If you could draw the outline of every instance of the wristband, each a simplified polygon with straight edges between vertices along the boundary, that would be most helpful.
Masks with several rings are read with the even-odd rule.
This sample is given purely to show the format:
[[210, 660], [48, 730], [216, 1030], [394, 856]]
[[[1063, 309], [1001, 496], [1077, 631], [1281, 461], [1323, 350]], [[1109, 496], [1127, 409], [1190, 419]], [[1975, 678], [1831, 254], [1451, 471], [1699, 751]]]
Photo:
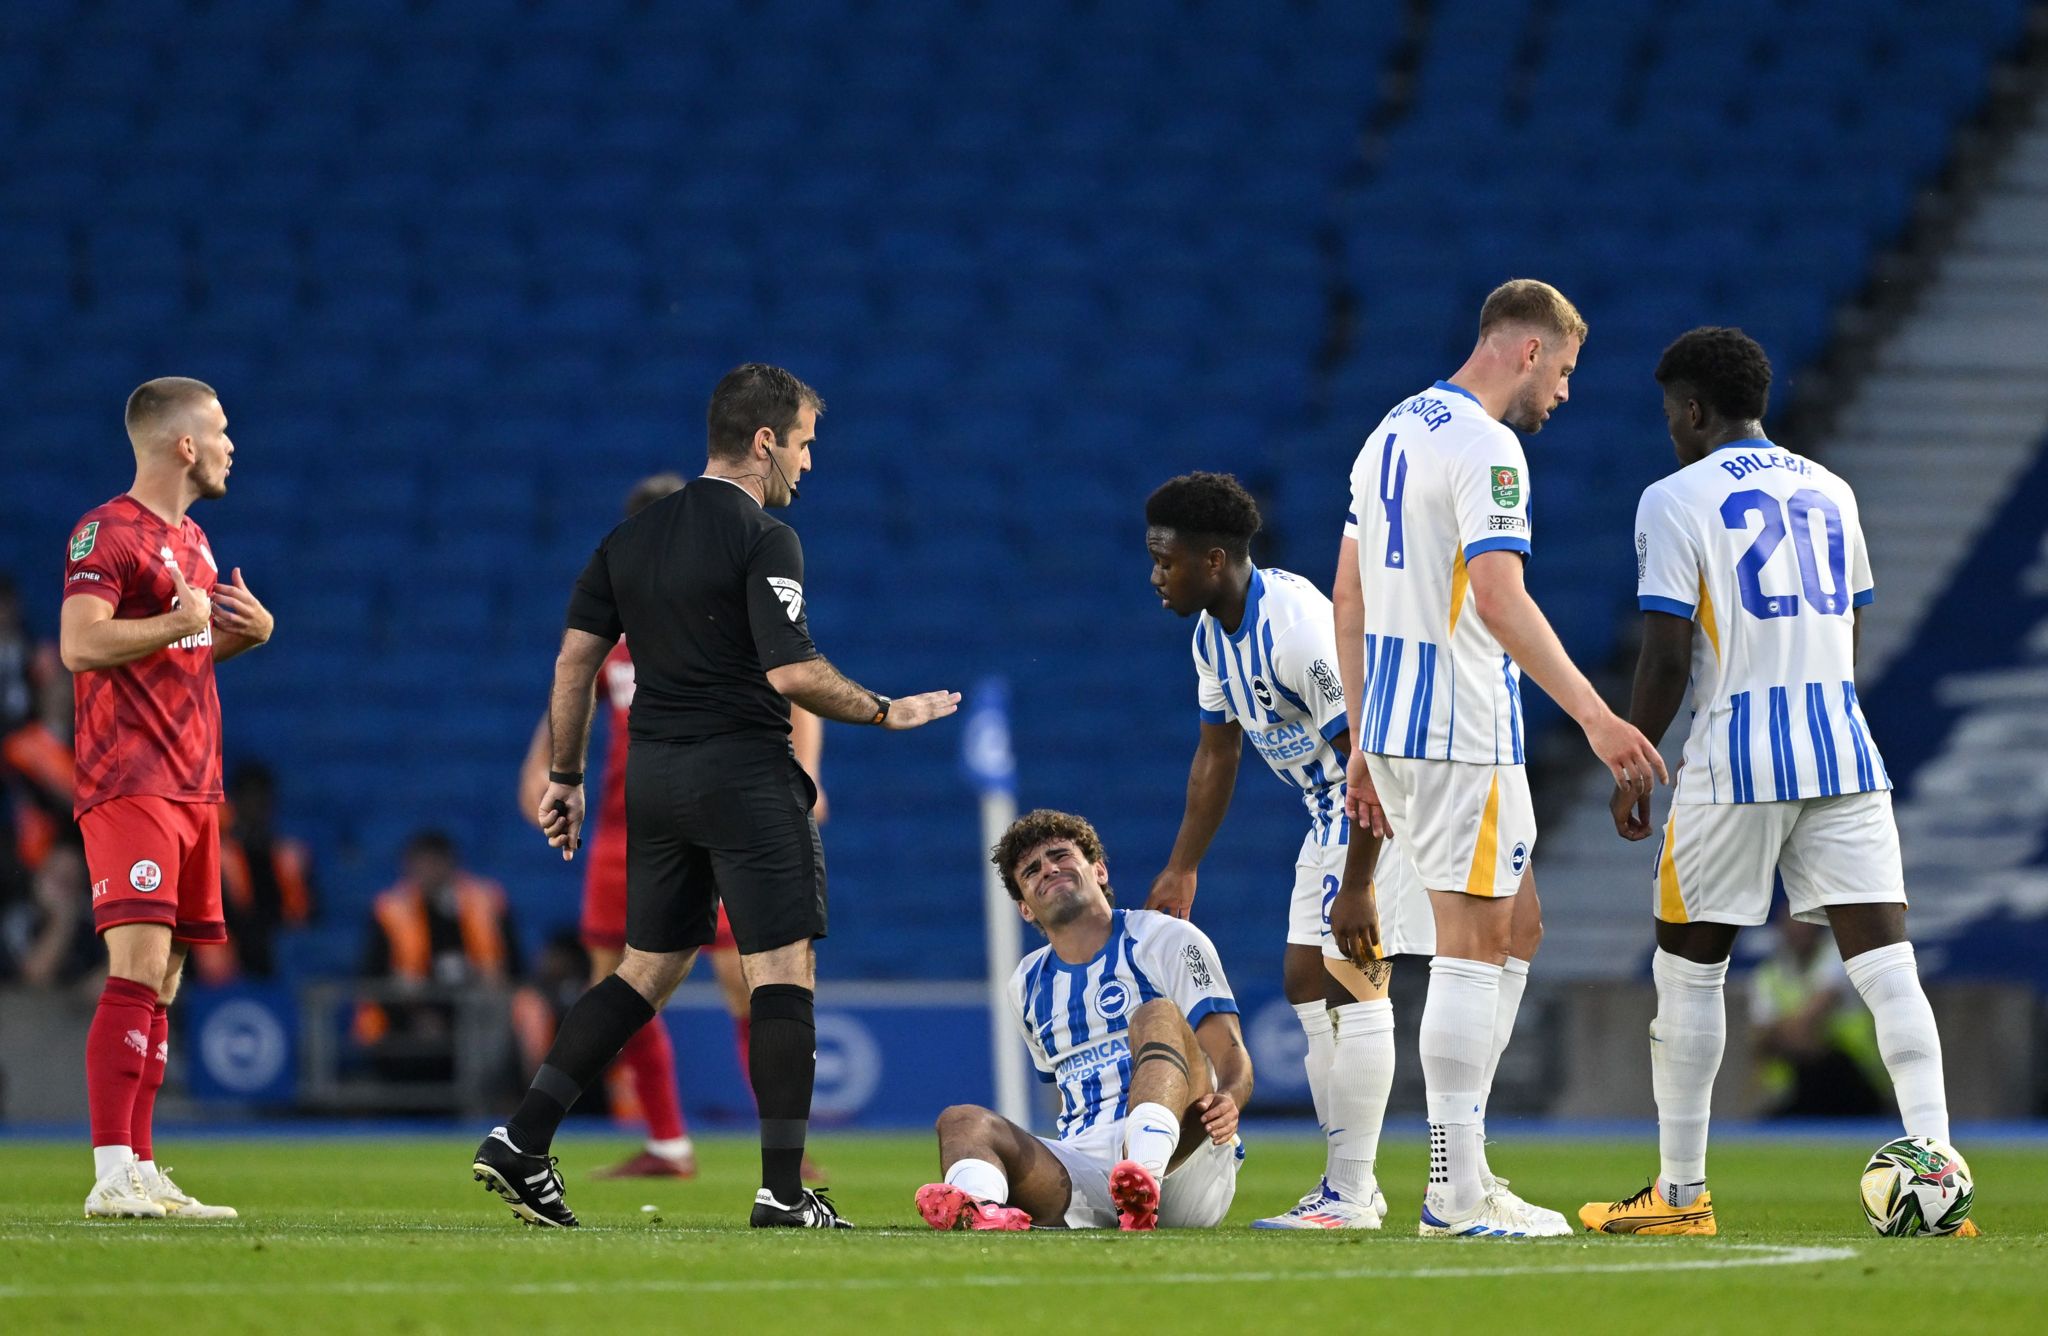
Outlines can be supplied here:
[[580, 787], [584, 782], [585, 774], [581, 771], [559, 771], [551, 769], [548, 773], [549, 783], [569, 787]]
[[877, 703], [876, 712], [870, 721], [872, 725], [883, 725], [887, 718], [892, 702], [890, 698], [879, 693], [872, 693]]

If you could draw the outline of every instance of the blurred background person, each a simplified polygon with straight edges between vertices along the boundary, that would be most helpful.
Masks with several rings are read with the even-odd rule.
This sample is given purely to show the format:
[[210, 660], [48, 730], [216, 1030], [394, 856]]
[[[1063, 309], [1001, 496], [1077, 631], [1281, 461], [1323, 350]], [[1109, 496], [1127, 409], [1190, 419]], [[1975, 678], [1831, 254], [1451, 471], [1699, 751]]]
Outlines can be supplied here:
[[252, 760], [238, 766], [228, 782], [228, 802], [222, 810], [221, 863], [224, 908], [229, 932], [228, 943], [203, 946], [192, 953], [201, 978], [208, 983], [223, 984], [239, 977], [266, 981], [277, 975], [276, 940], [279, 933], [311, 923], [315, 913], [310, 850], [304, 842], [275, 830], [276, 780], [268, 765]]
[[417, 994], [418, 1001], [366, 1001], [357, 1008], [354, 1031], [357, 1042], [371, 1051], [375, 1068], [389, 1079], [407, 1081], [449, 1080], [453, 1074], [454, 1010], [447, 991], [462, 988], [509, 989], [524, 967], [504, 890], [498, 883], [462, 870], [452, 838], [443, 831], [428, 828], [413, 835], [405, 847], [400, 880], [375, 897], [360, 977], [400, 984], [400, 995]]
[[1852, 987], [1839, 952], [1825, 925], [1795, 920], [1781, 900], [1774, 918], [1775, 943], [1771, 954], [1755, 968], [1751, 980], [1751, 1021], [1763, 1112], [1773, 1117], [1856, 1117], [1885, 1113], [1889, 1085], [1871, 1014]]
[[48, 850], [30, 879], [30, 895], [0, 908], [0, 983], [16, 982], [37, 988], [62, 988], [97, 979], [101, 963], [92, 924], [90, 883], [80, 840], [74, 831], [65, 831]]

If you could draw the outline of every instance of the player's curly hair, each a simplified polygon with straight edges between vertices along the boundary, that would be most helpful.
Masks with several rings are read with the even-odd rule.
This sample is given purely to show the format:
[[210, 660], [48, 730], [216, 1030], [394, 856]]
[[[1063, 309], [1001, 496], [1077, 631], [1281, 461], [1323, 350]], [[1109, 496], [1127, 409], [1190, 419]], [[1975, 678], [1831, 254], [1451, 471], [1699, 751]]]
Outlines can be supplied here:
[[1772, 371], [1768, 356], [1757, 342], [1738, 327], [1699, 327], [1682, 334], [1665, 349], [1654, 372], [1657, 383], [1667, 388], [1682, 387], [1721, 418], [1734, 422], [1761, 420], [1767, 410]]
[[[1014, 875], [1017, 865], [1033, 850], [1053, 840], [1069, 839], [1090, 863], [1101, 863], [1104, 858], [1103, 844], [1094, 827], [1084, 817], [1056, 810], [1040, 808], [1032, 811], [1014, 821], [991, 851], [991, 860], [999, 872], [1006, 890], [1013, 901], [1022, 902], [1021, 888]], [[1113, 905], [1115, 896], [1106, 883], [1103, 891]]]
[[1157, 488], [1146, 500], [1145, 515], [1148, 526], [1171, 529], [1184, 541], [1201, 548], [1220, 547], [1236, 561], [1248, 561], [1251, 540], [1263, 527], [1256, 501], [1234, 475], [1199, 471], [1174, 477]]

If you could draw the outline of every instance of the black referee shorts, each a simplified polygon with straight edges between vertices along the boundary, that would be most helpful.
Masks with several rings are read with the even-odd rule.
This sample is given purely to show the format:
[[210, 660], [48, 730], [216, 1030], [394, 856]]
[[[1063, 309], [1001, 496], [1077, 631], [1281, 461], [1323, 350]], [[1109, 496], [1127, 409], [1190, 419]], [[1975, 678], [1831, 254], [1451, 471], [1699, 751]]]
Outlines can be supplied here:
[[758, 953], [827, 934], [826, 884], [821, 841], [811, 813], [817, 791], [782, 738], [743, 735], [689, 743], [633, 740], [627, 759], [627, 944], [645, 952], [674, 952], [707, 945], [714, 939], [717, 907], [722, 899], [742, 954]]

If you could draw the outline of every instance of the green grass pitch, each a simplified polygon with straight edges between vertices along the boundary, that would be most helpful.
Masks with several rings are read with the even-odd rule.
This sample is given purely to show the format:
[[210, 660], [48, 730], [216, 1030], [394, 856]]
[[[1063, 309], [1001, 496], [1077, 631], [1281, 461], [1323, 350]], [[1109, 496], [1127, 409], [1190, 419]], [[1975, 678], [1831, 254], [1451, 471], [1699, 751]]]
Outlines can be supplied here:
[[[1856, 1177], [1871, 1146], [1833, 1142], [1727, 1142], [1711, 1158], [1721, 1237], [1701, 1240], [1586, 1237], [1535, 1242], [1419, 1241], [1412, 1233], [1423, 1168], [1421, 1145], [1390, 1135], [1380, 1166], [1395, 1212], [1385, 1232], [1338, 1235], [1249, 1231], [1248, 1220], [1289, 1206], [1318, 1172], [1319, 1142], [1263, 1135], [1251, 1144], [1230, 1224], [1220, 1230], [1121, 1237], [1113, 1233], [933, 1234], [916, 1219], [911, 1192], [935, 1175], [930, 1138], [823, 1136], [814, 1147], [858, 1232], [825, 1235], [745, 1230], [756, 1164], [750, 1142], [722, 1137], [700, 1141], [701, 1177], [689, 1183], [596, 1183], [589, 1172], [630, 1148], [622, 1141], [578, 1136], [558, 1146], [581, 1231], [529, 1231], [468, 1175], [468, 1139], [176, 1141], [166, 1157], [188, 1189], [242, 1209], [239, 1223], [86, 1222], [79, 1213], [89, 1165], [81, 1147], [0, 1141], [0, 1333], [101, 1329], [269, 1333], [490, 1331], [839, 1333], [1072, 1332], [1652, 1331], [1656, 1332], [2041, 1331], [2048, 1302], [2048, 1148], [1996, 1144], [1970, 1148], [1983, 1239], [1880, 1240], [1869, 1232], [1856, 1205]], [[1492, 1156], [1529, 1199], [1568, 1211], [1590, 1197], [1625, 1195], [1655, 1166], [1652, 1144], [1512, 1139]]]

